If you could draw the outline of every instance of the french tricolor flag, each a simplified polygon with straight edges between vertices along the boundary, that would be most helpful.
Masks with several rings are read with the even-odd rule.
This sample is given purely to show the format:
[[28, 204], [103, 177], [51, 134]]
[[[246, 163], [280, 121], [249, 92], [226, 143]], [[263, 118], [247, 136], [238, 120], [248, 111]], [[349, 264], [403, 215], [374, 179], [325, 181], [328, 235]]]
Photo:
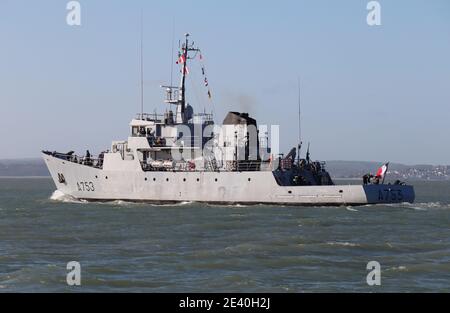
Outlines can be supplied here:
[[389, 163], [389, 162], [381, 166], [378, 170], [376, 174], [376, 177], [380, 179], [384, 178], [384, 177], [386, 174], [388, 169]]

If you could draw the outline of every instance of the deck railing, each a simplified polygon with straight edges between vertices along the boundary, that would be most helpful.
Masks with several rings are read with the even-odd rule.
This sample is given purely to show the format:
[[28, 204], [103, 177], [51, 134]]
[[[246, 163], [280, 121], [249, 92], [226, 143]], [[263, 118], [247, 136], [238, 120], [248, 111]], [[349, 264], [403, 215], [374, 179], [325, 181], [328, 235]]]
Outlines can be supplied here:
[[51, 155], [59, 159], [67, 161], [74, 163], [80, 164], [97, 168], [102, 168], [103, 166], [103, 158], [98, 156], [96, 157], [92, 156], [88, 157], [84, 156], [80, 156], [73, 154], [67, 154], [55, 152], [50, 153], [49, 151], [47, 154]]

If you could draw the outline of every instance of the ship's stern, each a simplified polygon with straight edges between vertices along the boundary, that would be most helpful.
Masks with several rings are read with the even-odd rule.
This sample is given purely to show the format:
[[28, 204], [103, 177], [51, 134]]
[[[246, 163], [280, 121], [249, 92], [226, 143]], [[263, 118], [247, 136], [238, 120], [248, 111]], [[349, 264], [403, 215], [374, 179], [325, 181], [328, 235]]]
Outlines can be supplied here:
[[385, 204], [394, 203], [413, 203], [415, 200], [415, 193], [413, 185], [387, 184], [380, 184], [382, 185], [373, 184], [371, 185], [364, 185], [363, 188], [367, 198], [367, 202], [370, 204], [380, 204], [387, 203]]

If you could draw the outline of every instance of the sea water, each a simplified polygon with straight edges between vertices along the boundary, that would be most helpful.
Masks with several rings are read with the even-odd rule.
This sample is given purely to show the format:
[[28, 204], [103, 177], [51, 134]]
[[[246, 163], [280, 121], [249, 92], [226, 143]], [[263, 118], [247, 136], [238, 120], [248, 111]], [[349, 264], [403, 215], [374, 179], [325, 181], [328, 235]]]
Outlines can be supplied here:
[[[450, 182], [415, 182], [416, 200], [415, 204], [324, 207], [306, 207], [263, 205], [212, 205], [186, 202], [174, 205], [137, 204], [120, 201], [101, 203], [83, 202], [56, 192], [53, 182], [47, 178], [0, 178], [0, 292], [66, 292], [76, 291], [99, 292], [310, 292], [450, 292]], [[66, 280], [66, 264], [71, 261], [78, 261], [81, 267], [81, 287], [68, 286]], [[380, 264], [381, 286], [368, 286], [366, 278], [370, 271], [366, 268], [369, 261], [376, 261]]]

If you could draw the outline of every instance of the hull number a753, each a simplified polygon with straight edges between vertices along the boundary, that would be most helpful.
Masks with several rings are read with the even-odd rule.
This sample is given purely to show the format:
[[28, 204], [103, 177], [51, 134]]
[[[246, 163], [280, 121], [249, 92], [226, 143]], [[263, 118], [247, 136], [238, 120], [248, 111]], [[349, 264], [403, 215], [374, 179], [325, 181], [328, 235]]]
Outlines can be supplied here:
[[95, 187], [93, 183], [94, 182], [77, 182], [78, 191], [91, 192], [95, 191]]
[[387, 202], [394, 201], [398, 201], [400, 202], [404, 200], [403, 194], [401, 190], [387, 189], [383, 189], [385, 190], [379, 190], [379, 197], [378, 197], [380, 201], [389, 201]]

